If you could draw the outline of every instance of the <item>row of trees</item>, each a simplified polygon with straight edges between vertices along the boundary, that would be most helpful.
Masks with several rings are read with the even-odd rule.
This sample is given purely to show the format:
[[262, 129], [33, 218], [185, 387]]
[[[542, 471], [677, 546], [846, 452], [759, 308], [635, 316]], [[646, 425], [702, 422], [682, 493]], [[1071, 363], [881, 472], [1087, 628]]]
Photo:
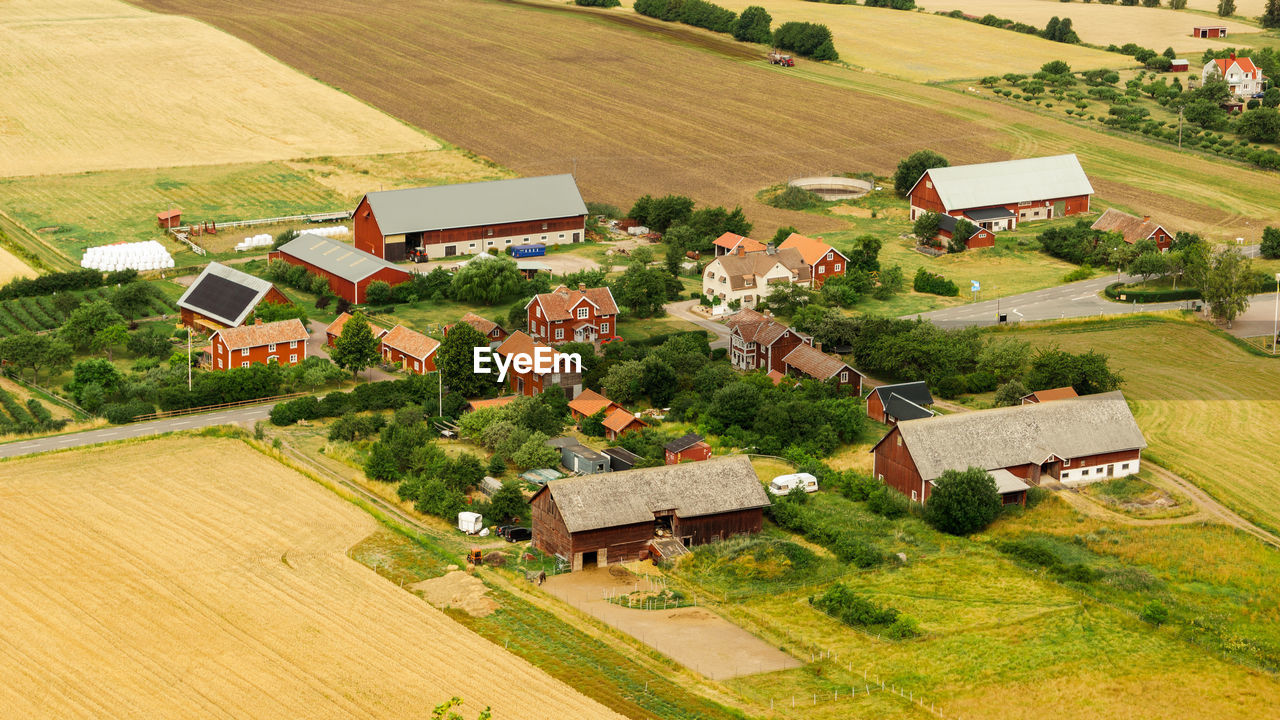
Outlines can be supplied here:
[[0, 300], [46, 295], [77, 290], [91, 289], [104, 286], [123, 285], [135, 281], [138, 276], [137, 271], [130, 269], [105, 273], [96, 270], [84, 269], [75, 271], [47, 273], [33, 278], [18, 277], [0, 287]]
[[[771, 29], [772, 19], [770, 14], [761, 6], [748, 6], [740, 15], [706, 0], [637, 0], [632, 7], [640, 14], [671, 22], [678, 22], [722, 33], [730, 34], [739, 41], [773, 45], [821, 61], [833, 61], [839, 59], [829, 29], [826, 25], [804, 22], [787, 22], [779, 26], [776, 31]], [[595, 4], [606, 3], [609, 8], [618, 4], [615, 0], [574, 0], [580, 4]], [[891, 0], [898, 3], [905, 0]]]

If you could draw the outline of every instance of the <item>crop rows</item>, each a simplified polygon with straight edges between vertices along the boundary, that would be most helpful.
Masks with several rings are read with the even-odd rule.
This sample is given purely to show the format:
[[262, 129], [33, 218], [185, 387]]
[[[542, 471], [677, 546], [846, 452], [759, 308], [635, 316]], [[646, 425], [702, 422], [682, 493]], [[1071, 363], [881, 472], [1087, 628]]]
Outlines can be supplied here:
[[0, 387], [0, 404], [4, 409], [4, 414], [0, 414], [0, 435], [14, 433], [28, 434], [40, 431], [59, 430], [66, 424], [66, 420], [55, 420], [49, 410], [35, 398], [28, 399], [25, 407], [7, 391]]
[[[5, 337], [27, 331], [36, 332], [59, 328], [68, 317], [54, 305], [52, 295], [11, 299], [0, 302], [0, 337]], [[173, 312], [177, 305], [167, 298], [158, 297], [152, 300], [151, 304], [139, 317], [159, 315]], [[110, 300], [113, 290], [103, 287], [76, 293], [85, 302], [92, 302], [98, 300]]]

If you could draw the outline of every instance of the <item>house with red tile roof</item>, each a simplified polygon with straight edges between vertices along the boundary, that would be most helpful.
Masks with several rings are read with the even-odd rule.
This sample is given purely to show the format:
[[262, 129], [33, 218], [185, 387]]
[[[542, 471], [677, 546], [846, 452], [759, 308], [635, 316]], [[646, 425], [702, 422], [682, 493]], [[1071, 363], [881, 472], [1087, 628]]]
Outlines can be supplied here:
[[1020, 405], [1034, 404], [1078, 397], [1078, 394], [1072, 386], [1063, 387], [1036, 391], [1022, 397]]
[[[346, 322], [351, 319], [352, 315], [343, 311], [326, 329], [326, 333], [327, 345], [332, 347], [337, 339], [341, 334]], [[375, 339], [380, 338], [389, 331], [385, 328], [369, 323], [372, 334]]]
[[223, 370], [239, 367], [248, 367], [252, 364], [266, 364], [297, 365], [306, 359], [308, 332], [299, 319], [293, 318], [264, 324], [259, 320], [254, 324], [220, 329], [211, 336], [209, 350], [212, 357], [212, 367], [216, 370]]
[[488, 399], [473, 400], [468, 403], [472, 411], [487, 408], [495, 408], [504, 406], [515, 400], [520, 395], [507, 395]]
[[577, 341], [598, 343], [616, 337], [618, 308], [608, 287], [588, 288], [580, 283], [575, 291], [562, 285], [550, 292], [536, 295], [526, 306], [528, 332], [534, 339], [549, 343], [558, 344]]
[[535, 362], [540, 350], [548, 359], [549, 372], [538, 372], [537, 367], [524, 371], [518, 370], [513, 362], [507, 373], [506, 380], [514, 393], [530, 396], [537, 396], [552, 385], [559, 385], [570, 400], [575, 399], [581, 391], [582, 376], [579, 369], [569, 366], [566, 354], [557, 352], [549, 346], [537, 342], [524, 332], [515, 331], [494, 352], [504, 358], [504, 362], [517, 356], [525, 356]]
[[1262, 92], [1267, 78], [1257, 66], [1247, 57], [1236, 57], [1233, 52], [1229, 58], [1214, 59], [1206, 63], [1202, 71], [1202, 83], [1215, 78], [1223, 80], [1227, 83], [1232, 94], [1239, 98], [1247, 98]]
[[1092, 224], [1091, 229], [1120, 233], [1126, 243], [1133, 244], [1146, 239], [1153, 240], [1161, 252], [1168, 250], [1173, 240], [1172, 234], [1149, 216], [1138, 217], [1113, 208], [1109, 208]]
[[780, 244], [779, 249], [793, 249], [800, 253], [801, 257], [810, 270], [813, 289], [818, 289], [829, 277], [845, 275], [848, 264], [848, 258], [821, 239], [810, 238], [793, 232]]
[[572, 416], [575, 421], [579, 421], [585, 417], [589, 417], [601, 411], [608, 413], [622, 407], [596, 391], [589, 389], [585, 389], [574, 398], [568, 404]]
[[836, 356], [824, 353], [808, 344], [799, 344], [782, 359], [785, 374], [810, 378], [825, 382], [833, 380], [843, 388], [848, 388], [860, 397], [863, 377], [861, 373]]
[[747, 237], [732, 233], [726, 232], [712, 242], [715, 256], [735, 254], [740, 247], [745, 254], [763, 252], [768, 248], [765, 244]]
[[[468, 312], [461, 317], [459, 321], [470, 325], [480, 333], [486, 337], [492, 342], [505, 340], [509, 333], [497, 323], [470, 312]], [[444, 327], [443, 334], [447, 337], [448, 333], [456, 324], [456, 323]]]
[[785, 372], [782, 359], [797, 346], [803, 344], [812, 344], [812, 339], [773, 319], [771, 311], [764, 314], [746, 308], [731, 316], [725, 323], [730, 330], [729, 359], [735, 368], [752, 371], [763, 368], [772, 371]]
[[640, 418], [628, 411], [619, 407], [609, 412], [603, 422], [607, 440], [616, 440], [629, 432], [637, 431], [647, 427], [647, 423], [643, 422]]
[[434, 354], [440, 346], [440, 342], [423, 334], [400, 325], [396, 325], [382, 337], [380, 350], [384, 363], [391, 364], [399, 363], [407, 373], [426, 374], [436, 370]]

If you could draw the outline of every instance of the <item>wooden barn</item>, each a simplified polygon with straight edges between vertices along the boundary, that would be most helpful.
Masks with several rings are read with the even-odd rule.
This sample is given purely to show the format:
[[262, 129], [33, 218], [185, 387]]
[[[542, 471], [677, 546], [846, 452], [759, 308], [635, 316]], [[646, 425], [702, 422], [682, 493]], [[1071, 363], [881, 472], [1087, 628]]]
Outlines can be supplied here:
[[932, 417], [936, 414], [927, 407], [934, 402], [926, 382], [922, 381], [876, 386], [867, 397], [866, 413], [869, 418], [877, 422], [891, 426], [902, 420], [912, 420]]
[[414, 374], [426, 374], [436, 371], [434, 353], [440, 346], [440, 341], [398, 324], [381, 336], [380, 351], [384, 364], [398, 364], [407, 372]]
[[158, 227], [165, 230], [180, 227], [182, 223], [182, 211], [177, 209], [173, 209], [157, 213], [157, 221]]
[[925, 171], [909, 191], [912, 221], [927, 212], [969, 217], [978, 226], [992, 232], [1015, 229], [1019, 222], [1043, 220], [1088, 212], [1093, 189], [1075, 154], [1062, 155], [932, 169]]
[[467, 255], [533, 243], [553, 245], [583, 242], [587, 210], [572, 175], [560, 175], [371, 192], [361, 199], [353, 215], [355, 247], [374, 256], [394, 262], [408, 259], [425, 260]]
[[[966, 249], [973, 249], [995, 246], [995, 237], [991, 230], [983, 227], [971, 218], [966, 217], [977, 229], [966, 241]], [[952, 215], [941, 214], [939, 220], [937, 239], [941, 241], [944, 248], [953, 237], [960, 218]]]
[[942, 415], [933, 418], [901, 421], [874, 446], [874, 475], [881, 481], [915, 501], [926, 502], [937, 479], [946, 471], [976, 467], [991, 473], [1006, 504], [1025, 503], [1026, 491], [1046, 476], [1070, 485], [1139, 473], [1145, 439], [1120, 391], [1048, 402]]
[[760, 532], [764, 508], [771, 503], [747, 456], [732, 456], [698, 464], [661, 466], [550, 481], [531, 498], [533, 544], [542, 552], [565, 559], [573, 570], [643, 559], [652, 556], [671, 557], [687, 552], [686, 548], [737, 535]]
[[1209, 38], [1227, 38], [1228, 30], [1227, 26], [1194, 26], [1191, 35], [1193, 37], [1206, 39]]
[[789, 375], [810, 378], [825, 382], [834, 381], [843, 389], [860, 396], [862, 387], [863, 375], [838, 357], [824, 353], [808, 344], [799, 344], [784, 357], [782, 361], [784, 372]]
[[271, 261], [282, 261], [306, 267], [309, 272], [326, 278], [333, 293], [353, 303], [367, 302], [367, 286], [376, 281], [381, 281], [393, 286], [412, 280], [413, 274], [390, 263], [357, 251], [350, 245], [333, 239], [310, 234], [303, 234], [269, 254]]
[[1138, 217], [1109, 207], [1091, 226], [1092, 229], [1120, 233], [1126, 243], [1131, 244], [1148, 239], [1154, 241], [1161, 252], [1167, 251], [1173, 242], [1173, 235], [1160, 224], [1152, 220], [1150, 216]]
[[1063, 387], [1036, 391], [1028, 394], [1020, 398], [1020, 404], [1026, 405], [1078, 397], [1078, 394], [1072, 386]]
[[695, 433], [689, 433], [664, 445], [665, 461], [667, 465], [678, 464], [684, 462], [698, 462], [710, 460], [712, 453], [712, 449], [702, 436]]
[[212, 261], [201, 273], [180, 298], [177, 303], [183, 325], [199, 331], [213, 331], [224, 328], [240, 326], [260, 303], [289, 304], [289, 300], [268, 281]]
[[628, 433], [639, 431], [648, 426], [645, 422], [637, 416], [622, 408], [616, 408], [607, 415], [603, 423], [607, 439], [612, 441], [620, 438]]

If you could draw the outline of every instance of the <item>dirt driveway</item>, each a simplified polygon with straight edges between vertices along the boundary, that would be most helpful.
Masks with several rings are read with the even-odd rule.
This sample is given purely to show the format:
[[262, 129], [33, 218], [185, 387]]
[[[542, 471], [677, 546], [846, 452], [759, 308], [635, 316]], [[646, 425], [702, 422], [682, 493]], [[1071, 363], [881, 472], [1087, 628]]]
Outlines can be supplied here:
[[[601, 267], [594, 259], [570, 253], [553, 253], [549, 255], [529, 259], [550, 267], [553, 275], [558, 276]], [[426, 274], [437, 268], [451, 269], [459, 263], [459, 258], [420, 263], [400, 263], [400, 267], [409, 271]]]
[[688, 607], [670, 610], [650, 610], [632, 609], [606, 601], [603, 592], [626, 593], [639, 582], [644, 590], [644, 581], [615, 565], [608, 569], [598, 568], [560, 575], [548, 579], [543, 588], [554, 596], [650, 646], [689, 668], [717, 681], [748, 675], [800, 667], [801, 662], [703, 607]]

